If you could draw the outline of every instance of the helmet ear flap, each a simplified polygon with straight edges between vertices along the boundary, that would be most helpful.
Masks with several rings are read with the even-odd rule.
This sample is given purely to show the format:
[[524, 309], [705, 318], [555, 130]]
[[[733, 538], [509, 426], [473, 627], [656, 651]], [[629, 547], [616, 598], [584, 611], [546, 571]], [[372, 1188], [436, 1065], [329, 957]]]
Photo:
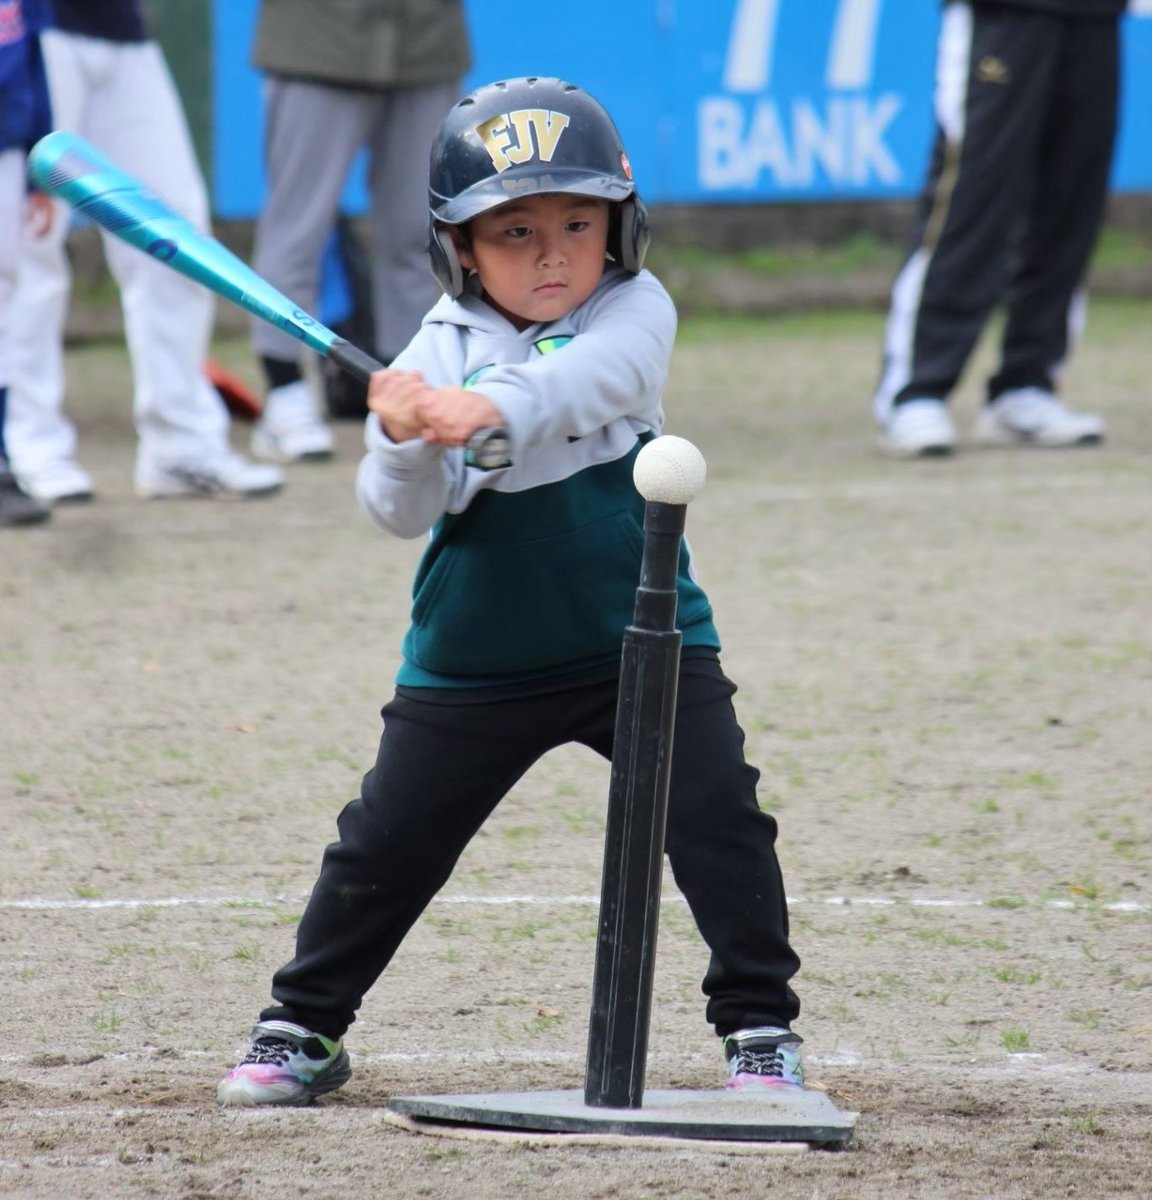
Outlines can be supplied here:
[[637, 195], [633, 195], [618, 204], [612, 237], [613, 244], [610, 249], [619, 265], [630, 274], [638, 274], [642, 268], [650, 240], [650, 226], [647, 208]]
[[433, 275], [445, 293], [454, 300], [463, 293], [465, 275], [450, 228], [436, 221], [435, 217], [430, 217], [428, 239], [428, 251]]

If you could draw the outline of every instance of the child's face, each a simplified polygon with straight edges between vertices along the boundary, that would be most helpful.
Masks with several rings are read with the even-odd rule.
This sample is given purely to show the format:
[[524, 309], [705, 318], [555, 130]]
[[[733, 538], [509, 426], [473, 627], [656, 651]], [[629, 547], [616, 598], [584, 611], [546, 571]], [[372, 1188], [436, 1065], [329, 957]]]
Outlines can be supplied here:
[[476, 271], [488, 300], [519, 329], [559, 319], [583, 303], [594, 291], [603, 273], [609, 226], [609, 203], [600, 199], [556, 193], [527, 197], [477, 216], [469, 224], [470, 245], [459, 249], [461, 265]]

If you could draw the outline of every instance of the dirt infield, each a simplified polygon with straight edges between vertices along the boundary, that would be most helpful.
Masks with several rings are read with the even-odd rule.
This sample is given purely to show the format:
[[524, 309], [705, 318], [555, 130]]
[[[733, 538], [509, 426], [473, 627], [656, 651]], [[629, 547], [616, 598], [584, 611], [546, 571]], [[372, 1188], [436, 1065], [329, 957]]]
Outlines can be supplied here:
[[[233, 1059], [281, 961], [337, 813], [373, 757], [421, 544], [387, 540], [356, 512], [351, 489], [360, 431], [344, 425], [335, 464], [295, 469], [281, 498], [243, 504], [134, 499], [126, 360], [118, 347], [89, 347], [70, 356], [83, 460], [96, 478], [98, 502], [0, 539], [0, 806], [0, 962], [5, 1014], [0, 1052], [0, 1195], [18, 1200], [273, 1198], [742, 1197], [772, 1193], [804, 1200], [1027, 1200], [1148, 1195], [1152, 1168], [1152, 616], [1152, 304], [1098, 304], [1067, 392], [1110, 422], [1106, 447], [1069, 453], [965, 449], [951, 462], [892, 464], [874, 450], [864, 402], [874, 378], [881, 320], [869, 313], [766, 322], [694, 322], [683, 330], [668, 401], [670, 431], [694, 439], [709, 459], [709, 485], [689, 513], [689, 537], [716, 609], [764, 804], [780, 817], [811, 1075], [860, 1120], [853, 1150], [782, 1158], [643, 1148], [538, 1147], [428, 1138], [386, 1124], [382, 1106], [390, 1094], [581, 1087], [608, 768], [575, 749], [545, 761], [499, 809], [370, 998], [349, 1038], [355, 1078], [324, 1106], [301, 1112], [217, 1111], [214, 1084]], [[648, 1085], [711, 1088], [722, 1076], [718, 1046], [702, 1019], [703, 948], [670, 881], [662, 921]], [[956, 404], [966, 426], [979, 401], [976, 373]], [[226, 342], [220, 355], [250, 373], [246, 347]]]

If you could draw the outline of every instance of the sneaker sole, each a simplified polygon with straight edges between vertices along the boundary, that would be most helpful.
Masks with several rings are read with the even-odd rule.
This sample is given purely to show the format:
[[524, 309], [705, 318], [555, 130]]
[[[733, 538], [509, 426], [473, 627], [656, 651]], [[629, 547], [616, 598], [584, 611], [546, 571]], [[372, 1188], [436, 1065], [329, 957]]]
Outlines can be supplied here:
[[136, 494], [140, 499], [157, 500], [192, 498], [231, 501], [240, 501], [270, 497], [280, 492], [284, 486], [281, 482], [264, 488], [245, 491], [239, 491], [224, 489], [201, 488], [193, 485], [166, 485], [155, 487], [137, 485]]
[[38, 511], [30, 511], [18, 514], [8, 514], [0, 515], [0, 527], [9, 528], [27, 527], [43, 523], [51, 518], [51, 510], [46, 508]]
[[978, 431], [974, 439], [981, 445], [989, 447], [1033, 447], [1043, 449], [1070, 449], [1097, 446], [1104, 442], [1104, 434], [1086, 434], [1074, 440], [1058, 439], [1047, 439], [1005, 431]]
[[304, 463], [325, 462], [331, 460], [335, 453], [333, 449], [307, 451], [297, 455], [290, 455], [277, 451], [262, 449], [257, 449], [253, 444], [250, 448], [251, 457], [260, 461], [274, 463], [280, 465], [289, 465], [297, 463]]
[[954, 452], [954, 445], [946, 443], [929, 444], [925, 446], [911, 447], [897, 445], [881, 439], [880, 448], [885, 454], [892, 458], [908, 460], [922, 458], [943, 458], [950, 457]]
[[334, 444], [303, 451], [293, 455], [282, 450], [274, 441], [255, 433], [250, 437], [249, 448], [252, 457], [262, 461], [280, 464], [289, 464], [303, 462], [321, 462], [330, 460], [335, 454]]
[[739, 1075], [725, 1084], [725, 1090], [734, 1091], [754, 1089], [796, 1088], [804, 1091], [804, 1084], [793, 1082], [777, 1078], [753, 1075]]

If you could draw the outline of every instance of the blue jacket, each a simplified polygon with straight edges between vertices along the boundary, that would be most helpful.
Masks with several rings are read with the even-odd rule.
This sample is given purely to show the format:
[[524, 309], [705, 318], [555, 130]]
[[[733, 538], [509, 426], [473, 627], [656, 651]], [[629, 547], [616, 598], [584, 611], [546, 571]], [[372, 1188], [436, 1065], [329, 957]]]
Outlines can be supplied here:
[[0, 152], [18, 148], [26, 151], [51, 129], [51, 112], [39, 41], [39, 33], [45, 23], [42, 0], [0, 0]]

